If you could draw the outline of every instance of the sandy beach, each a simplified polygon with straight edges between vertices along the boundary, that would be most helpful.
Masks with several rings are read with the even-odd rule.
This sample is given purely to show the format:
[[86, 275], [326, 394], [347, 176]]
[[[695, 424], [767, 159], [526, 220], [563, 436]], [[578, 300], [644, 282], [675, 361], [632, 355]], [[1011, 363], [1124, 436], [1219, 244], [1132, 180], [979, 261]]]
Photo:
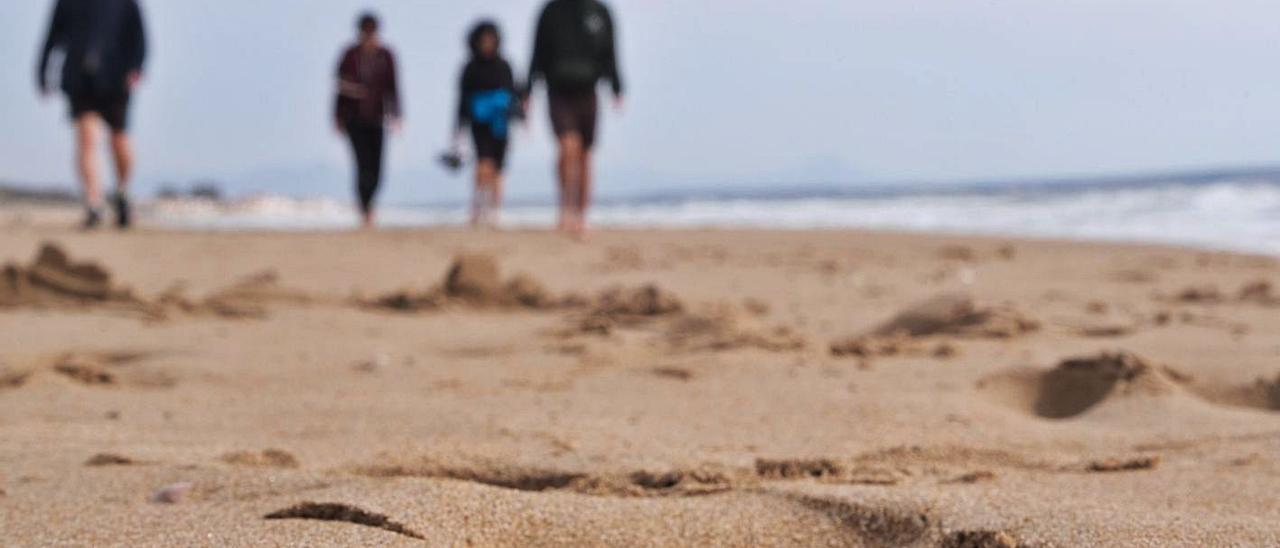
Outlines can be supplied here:
[[601, 231], [586, 245], [541, 232], [477, 233], [448, 230], [310, 233], [77, 232], [38, 213], [0, 213], [0, 260], [12, 264], [0, 279], [0, 529], [6, 546], [559, 546], [1275, 546], [1280, 538], [1280, 263], [1273, 259], [1164, 247], [834, 231]]

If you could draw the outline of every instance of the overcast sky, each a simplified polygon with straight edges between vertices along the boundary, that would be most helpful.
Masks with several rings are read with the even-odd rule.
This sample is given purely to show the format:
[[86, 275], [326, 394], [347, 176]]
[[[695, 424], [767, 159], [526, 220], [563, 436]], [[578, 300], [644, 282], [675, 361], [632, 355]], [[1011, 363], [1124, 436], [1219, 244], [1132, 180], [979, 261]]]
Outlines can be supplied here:
[[[1271, 0], [898, 0], [612, 0], [622, 39], [622, 64], [631, 89], [627, 111], [605, 117], [600, 158], [605, 194], [634, 193], [656, 188], [758, 184], [991, 179], [1274, 163], [1280, 156], [1279, 4]], [[506, 53], [522, 73], [540, 0], [218, 0], [145, 0], [153, 56], [134, 114], [142, 187], [207, 178], [225, 180], [236, 189], [347, 196], [348, 151], [328, 123], [334, 66], [340, 48], [351, 39], [354, 15], [368, 6], [383, 14], [387, 40], [399, 55], [408, 117], [406, 130], [389, 149], [390, 200], [419, 201], [460, 195], [465, 185], [435, 169], [433, 158], [446, 143], [467, 26], [481, 14], [499, 18], [507, 34]], [[34, 93], [34, 64], [53, 0], [0, 1], [0, 180], [71, 182], [71, 136], [62, 99], [41, 102]], [[550, 140], [542, 103], [535, 103], [534, 124], [515, 143], [512, 186], [517, 195], [550, 193]]]

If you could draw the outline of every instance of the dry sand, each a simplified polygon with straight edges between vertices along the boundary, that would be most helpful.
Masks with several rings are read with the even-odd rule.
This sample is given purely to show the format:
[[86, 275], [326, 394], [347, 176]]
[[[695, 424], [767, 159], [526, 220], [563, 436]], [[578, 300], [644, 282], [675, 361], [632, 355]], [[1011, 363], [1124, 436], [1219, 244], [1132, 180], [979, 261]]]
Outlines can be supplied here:
[[832, 546], [1275, 546], [1280, 539], [1280, 290], [1280, 268], [1274, 260], [1168, 248], [844, 232], [602, 232], [584, 246], [544, 233], [475, 234], [451, 231], [309, 234], [80, 233], [26, 218], [0, 220], [0, 260], [12, 263], [0, 280], [0, 528], [5, 546], [459, 545]]

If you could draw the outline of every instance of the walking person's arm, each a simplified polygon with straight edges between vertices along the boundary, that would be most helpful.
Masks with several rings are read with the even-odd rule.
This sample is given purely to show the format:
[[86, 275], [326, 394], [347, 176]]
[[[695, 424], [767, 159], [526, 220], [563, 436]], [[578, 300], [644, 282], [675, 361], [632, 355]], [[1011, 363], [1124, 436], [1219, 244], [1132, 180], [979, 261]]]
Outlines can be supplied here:
[[388, 49], [386, 53], [388, 71], [387, 78], [387, 88], [385, 100], [386, 110], [389, 119], [388, 121], [393, 130], [397, 132], [401, 130], [403, 121], [403, 110], [398, 83], [397, 67], [394, 54]]
[[129, 44], [127, 82], [128, 88], [131, 92], [141, 80], [147, 54], [147, 41], [144, 20], [139, 6], [136, 1], [130, 3], [128, 42]]
[[530, 63], [529, 71], [521, 97], [522, 102], [526, 104], [538, 79], [544, 75], [549, 61], [548, 57], [550, 50], [546, 43], [550, 35], [548, 31], [549, 19], [545, 9], [538, 21], [535, 33], [534, 48]]
[[624, 94], [625, 90], [618, 61], [617, 49], [617, 30], [611, 13], [606, 15], [606, 21], [608, 36], [607, 48], [603, 53], [603, 67], [604, 77], [609, 80], [614, 97], [615, 107], [621, 109], [624, 103]]
[[457, 152], [461, 149], [464, 137], [464, 130], [471, 122], [470, 118], [469, 99], [473, 89], [473, 64], [468, 61], [459, 77], [458, 90], [458, 100], [454, 125], [452, 129], [452, 151]]
[[336, 72], [336, 87], [333, 116], [333, 122], [337, 131], [342, 134], [346, 134], [346, 121], [350, 108], [350, 104], [354, 97], [358, 97], [361, 89], [360, 85], [355, 82], [355, 59], [353, 51], [347, 50], [341, 55]]
[[53, 50], [61, 46], [65, 24], [65, 5], [63, 0], [59, 0], [55, 6], [51, 20], [50, 27], [42, 48], [37, 67], [37, 86], [40, 93], [46, 95], [50, 93], [47, 76], [49, 61]]

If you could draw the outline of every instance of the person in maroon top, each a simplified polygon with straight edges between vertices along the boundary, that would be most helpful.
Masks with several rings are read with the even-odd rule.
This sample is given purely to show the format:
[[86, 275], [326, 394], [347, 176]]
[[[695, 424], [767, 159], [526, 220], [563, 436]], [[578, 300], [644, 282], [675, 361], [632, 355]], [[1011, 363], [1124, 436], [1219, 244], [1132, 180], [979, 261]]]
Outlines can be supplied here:
[[358, 24], [359, 34], [357, 42], [343, 53], [337, 71], [337, 95], [335, 109], [336, 129], [347, 136], [351, 143], [356, 163], [357, 192], [363, 227], [370, 228], [374, 223], [373, 204], [381, 182], [385, 129], [389, 124], [394, 131], [399, 129], [402, 117], [394, 55], [379, 41], [379, 20], [371, 13], [361, 15]]

